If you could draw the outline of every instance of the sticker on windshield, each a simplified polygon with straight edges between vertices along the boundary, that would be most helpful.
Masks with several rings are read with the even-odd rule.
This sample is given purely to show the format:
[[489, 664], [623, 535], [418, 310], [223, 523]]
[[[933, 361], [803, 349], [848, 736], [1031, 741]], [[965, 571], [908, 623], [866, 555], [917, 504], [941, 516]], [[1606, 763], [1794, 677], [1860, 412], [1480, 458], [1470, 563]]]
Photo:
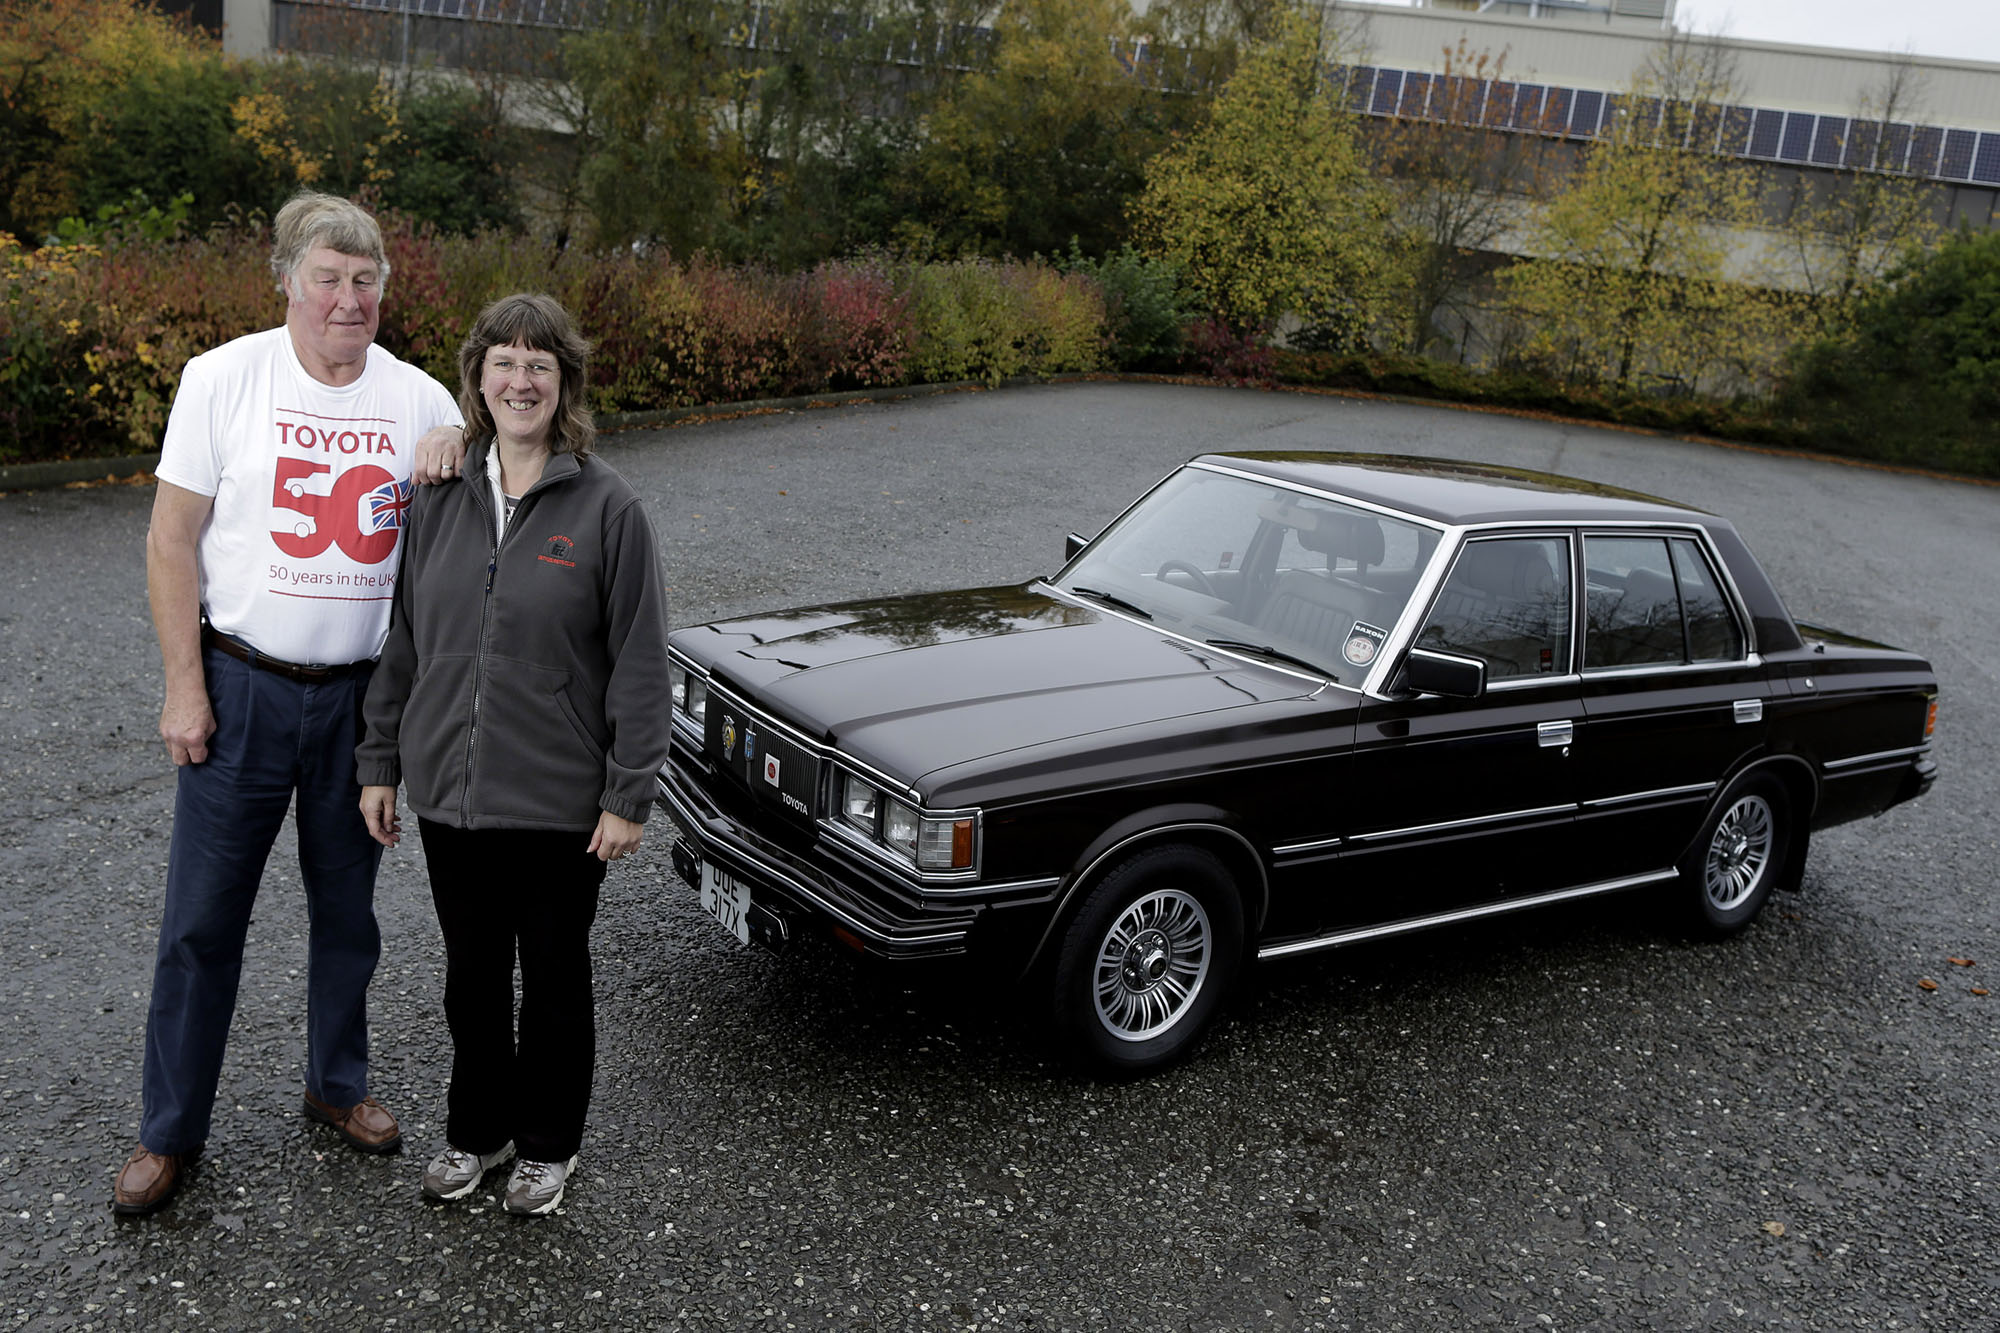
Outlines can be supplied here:
[[1343, 656], [1351, 665], [1366, 666], [1373, 660], [1386, 637], [1386, 630], [1358, 621], [1353, 626], [1343, 648]]

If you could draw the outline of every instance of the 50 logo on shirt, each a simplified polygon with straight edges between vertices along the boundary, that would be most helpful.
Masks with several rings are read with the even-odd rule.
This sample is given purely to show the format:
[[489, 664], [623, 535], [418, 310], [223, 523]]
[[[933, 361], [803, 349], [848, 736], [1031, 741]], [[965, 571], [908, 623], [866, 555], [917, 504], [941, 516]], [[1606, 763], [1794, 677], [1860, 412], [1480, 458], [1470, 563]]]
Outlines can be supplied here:
[[319, 556], [333, 544], [357, 564], [377, 564], [393, 554], [410, 502], [410, 485], [375, 464], [356, 464], [343, 470], [325, 495], [311, 489], [311, 479], [332, 471], [331, 465], [293, 458], [278, 458], [271, 503], [275, 508], [293, 511], [303, 517], [287, 529], [274, 528], [271, 534], [276, 545], [288, 556], [305, 560]]

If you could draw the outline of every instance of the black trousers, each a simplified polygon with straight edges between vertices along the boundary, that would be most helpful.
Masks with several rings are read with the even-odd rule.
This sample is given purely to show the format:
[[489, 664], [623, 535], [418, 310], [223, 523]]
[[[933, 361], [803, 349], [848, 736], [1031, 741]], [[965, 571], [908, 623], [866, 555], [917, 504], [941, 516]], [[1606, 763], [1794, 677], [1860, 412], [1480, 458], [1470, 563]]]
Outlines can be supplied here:
[[[447, 960], [445, 1011], [454, 1046], [446, 1132], [451, 1147], [487, 1155], [512, 1139], [520, 1159], [563, 1162], [578, 1152], [590, 1097], [594, 1065], [594, 1006], [588, 936], [597, 908], [606, 863], [586, 851], [590, 835], [584, 831], [466, 830], [420, 818], [419, 825]], [[522, 976], [517, 1037], [513, 977], [517, 955]]]

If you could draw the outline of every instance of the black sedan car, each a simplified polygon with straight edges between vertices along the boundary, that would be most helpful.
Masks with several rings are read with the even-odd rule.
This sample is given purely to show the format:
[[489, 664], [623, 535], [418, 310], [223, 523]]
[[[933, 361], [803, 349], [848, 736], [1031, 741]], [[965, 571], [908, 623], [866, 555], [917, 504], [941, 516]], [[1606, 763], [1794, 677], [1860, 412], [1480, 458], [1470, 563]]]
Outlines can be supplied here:
[[673, 864], [734, 939], [777, 948], [802, 931], [821, 931], [867, 955], [998, 969], [1027, 983], [1076, 1054], [1103, 1071], [1146, 1072], [1183, 1055], [1249, 963], [1596, 895], [1622, 892], [1670, 902], [1697, 931], [1723, 936], [1749, 925], [1774, 889], [1799, 884], [1812, 830], [1879, 813], [1930, 786], [1937, 680], [1920, 656], [1797, 623], [1727, 520], [1645, 496], [1542, 474], [1422, 459], [1318, 453], [1203, 455], [1169, 475], [1091, 541], [1073, 535], [1060, 573], [1024, 584], [775, 612], [679, 630], [672, 638], [675, 747], [662, 779], [663, 802], [681, 831]]

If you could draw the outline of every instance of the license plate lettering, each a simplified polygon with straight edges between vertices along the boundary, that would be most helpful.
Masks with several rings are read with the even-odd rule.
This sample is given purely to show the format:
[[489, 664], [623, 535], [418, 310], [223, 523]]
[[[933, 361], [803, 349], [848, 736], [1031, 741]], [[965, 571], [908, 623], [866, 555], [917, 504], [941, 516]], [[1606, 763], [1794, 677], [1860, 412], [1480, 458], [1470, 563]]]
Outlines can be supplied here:
[[704, 862], [701, 874], [700, 902], [704, 910], [740, 943], [747, 945], [750, 941], [748, 916], [751, 900], [749, 887], [721, 870], [711, 862]]

